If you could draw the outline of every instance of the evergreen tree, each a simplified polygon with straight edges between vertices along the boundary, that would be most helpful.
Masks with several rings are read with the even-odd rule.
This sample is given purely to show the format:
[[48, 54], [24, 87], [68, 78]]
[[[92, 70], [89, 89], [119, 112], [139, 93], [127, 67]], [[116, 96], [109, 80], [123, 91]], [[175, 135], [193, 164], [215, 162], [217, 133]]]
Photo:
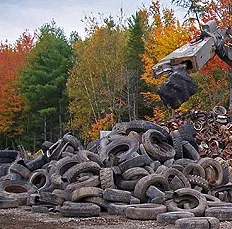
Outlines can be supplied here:
[[46, 24], [41, 27], [39, 36], [36, 44], [28, 58], [29, 61], [22, 74], [22, 95], [26, 98], [28, 106], [28, 118], [26, 126], [26, 131], [25, 135], [30, 135], [28, 140], [31, 145], [33, 139], [34, 150], [42, 141], [47, 140], [53, 141], [62, 136], [64, 125], [68, 120], [68, 101], [67, 96], [66, 83], [68, 76], [68, 70], [71, 66], [72, 60], [72, 49], [66, 38], [62, 29], [56, 26], [55, 22], [53, 20], [50, 24]]
[[146, 11], [140, 10], [128, 20], [128, 27], [129, 34], [127, 46], [126, 63], [127, 68], [126, 73], [127, 100], [128, 111], [130, 120], [138, 118], [144, 118], [145, 115], [149, 115], [152, 110], [151, 108], [146, 107], [142, 96], [140, 93], [143, 91], [147, 91], [148, 86], [145, 82], [140, 79], [140, 77], [143, 72], [143, 63], [141, 59], [143, 54], [145, 50], [144, 37], [147, 30], [147, 16]]

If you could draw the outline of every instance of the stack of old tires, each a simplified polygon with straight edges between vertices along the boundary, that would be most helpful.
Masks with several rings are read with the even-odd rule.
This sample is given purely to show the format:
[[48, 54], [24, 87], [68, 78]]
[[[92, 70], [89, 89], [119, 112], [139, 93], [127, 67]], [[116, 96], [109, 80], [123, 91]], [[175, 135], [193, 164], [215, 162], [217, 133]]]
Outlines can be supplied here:
[[148, 220], [155, 219], [160, 223], [164, 222], [175, 224], [180, 228], [220, 228], [220, 221], [227, 220], [232, 220], [232, 188], [228, 175], [231, 169], [227, 162], [219, 157], [215, 159], [208, 157], [200, 158], [197, 145], [195, 139], [196, 133], [192, 123], [188, 121], [182, 124], [180, 128], [175, 130], [146, 121], [140, 120], [135, 120], [130, 122], [117, 124], [108, 136], [89, 143], [85, 148], [70, 132], [54, 143], [46, 142], [42, 146], [44, 154], [30, 161], [23, 160], [19, 156], [10, 164], [7, 174], [0, 177], [0, 208], [8, 208], [23, 205], [31, 206], [32, 212], [57, 212], [66, 217], [87, 217], [98, 216], [103, 212], [113, 215], [122, 215], [130, 219]]

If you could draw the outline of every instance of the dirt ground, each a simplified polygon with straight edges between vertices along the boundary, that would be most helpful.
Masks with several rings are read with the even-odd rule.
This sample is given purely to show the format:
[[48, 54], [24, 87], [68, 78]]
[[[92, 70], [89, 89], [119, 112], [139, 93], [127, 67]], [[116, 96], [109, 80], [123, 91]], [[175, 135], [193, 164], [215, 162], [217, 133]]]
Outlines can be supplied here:
[[[177, 228], [173, 225], [167, 224], [159, 224], [155, 221], [148, 221], [130, 220], [124, 217], [119, 216], [101, 215], [101, 217], [83, 218], [66, 218], [62, 217], [59, 213], [48, 213], [50, 214], [42, 213], [33, 213], [24, 208], [19, 208], [15, 209], [0, 209], [0, 229], [72, 229], [76, 228], [83, 229], [114, 229], [118, 228], [127, 229], [147, 229], [151, 228], [162, 229], [173, 229]], [[221, 229], [232, 229], [232, 222], [221, 222]]]

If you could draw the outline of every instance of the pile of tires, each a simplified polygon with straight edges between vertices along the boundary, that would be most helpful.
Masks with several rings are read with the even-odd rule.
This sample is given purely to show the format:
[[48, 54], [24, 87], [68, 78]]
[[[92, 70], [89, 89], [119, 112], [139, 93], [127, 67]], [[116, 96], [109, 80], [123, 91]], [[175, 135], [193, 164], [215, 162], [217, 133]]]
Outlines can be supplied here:
[[183, 123], [179, 129], [172, 129], [142, 120], [135, 120], [130, 122], [117, 124], [109, 135], [90, 143], [85, 147], [70, 132], [54, 143], [45, 141], [42, 147], [44, 154], [30, 161], [23, 160], [19, 156], [8, 166], [7, 173], [0, 176], [0, 209], [25, 205], [31, 206], [32, 212], [58, 212], [65, 217], [90, 217], [99, 216], [103, 212], [113, 215], [122, 215], [130, 219], [149, 220], [156, 220], [160, 222], [175, 223], [180, 228], [194, 228], [190, 225], [196, 225], [196, 228], [220, 228], [219, 221], [232, 220], [232, 195], [232, 187], [228, 178], [231, 168], [227, 162], [221, 158], [200, 157], [197, 143], [195, 138], [196, 134], [191, 122]]

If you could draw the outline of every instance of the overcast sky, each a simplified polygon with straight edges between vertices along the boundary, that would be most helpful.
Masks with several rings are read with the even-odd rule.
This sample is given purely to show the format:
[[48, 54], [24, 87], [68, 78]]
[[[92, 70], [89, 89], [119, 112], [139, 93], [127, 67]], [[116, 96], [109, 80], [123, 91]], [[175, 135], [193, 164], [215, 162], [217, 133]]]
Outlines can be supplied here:
[[[14, 43], [24, 31], [27, 30], [32, 33], [38, 28], [54, 19], [58, 26], [64, 29], [67, 36], [69, 36], [71, 31], [76, 30], [82, 38], [85, 36], [84, 29], [85, 24], [81, 21], [85, 15], [93, 15], [97, 17], [99, 12], [107, 16], [111, 15], [114, 17], [119, 14], [121, 6], [127, 19], [129, 17], [143, 4], [146, 6], [150, 5], [151, 0], [0, 0], [0, 41], [4, 42], [7, 38], [10, 43]], [[160, 0], [161, 6], [168, 8], [173, 8], [168, 0]], [[183, 9], [175, 9], [176, 13], [179, 18], [183, 17]]]

